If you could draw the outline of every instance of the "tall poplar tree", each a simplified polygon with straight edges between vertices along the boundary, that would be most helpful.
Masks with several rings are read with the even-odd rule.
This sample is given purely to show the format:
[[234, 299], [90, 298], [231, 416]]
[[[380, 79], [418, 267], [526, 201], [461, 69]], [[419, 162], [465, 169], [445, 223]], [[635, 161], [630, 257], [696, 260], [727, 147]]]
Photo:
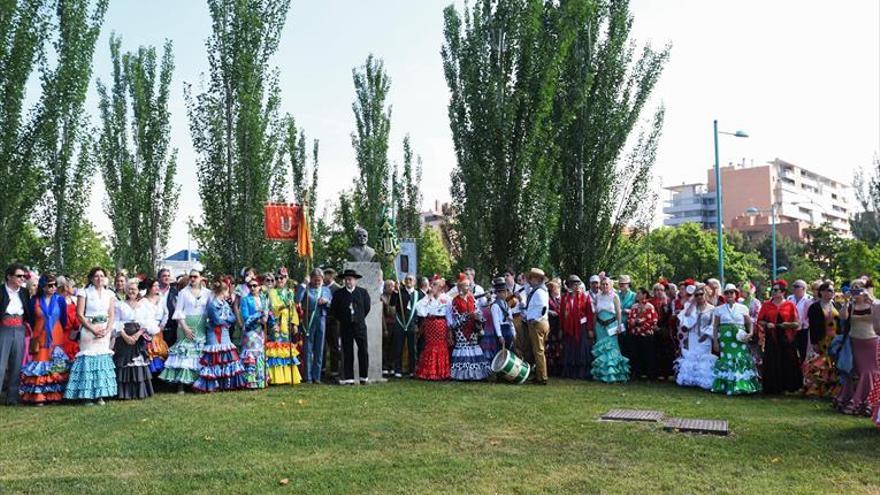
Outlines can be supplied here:
[[597, 3], [586, 22], [578, 30], [576, 41], [565, 62], [558, 94], [556, 116], [560, 131], [558, 140], [560, 169], [560, 221], [553, 263], [564, 273], [590, 274], [602, 270], [614, 272], [626, 261], [627, 254], [618, 249], [625, 230], [629, 227], [633, 233], [650, 222], [654, 211], [654, 199], [650, 189], [651, 174], [662, 129], [664, 112], [662, 107], [655, 112], [647, 128], [633, 138], [640, 116], [669, 56], [669, 46], [657, 51], [646, 45], [637, 53], [630, 37], [633, 20], [627, 0], [610, 0]]
[[452, 178], [452, 192], [456, 230], [461, 242], [461, 262], [476, 267], [479, 272], [491, 272], [507, 267], [546, 263], [555, 229], [557, 214], [554, 175], [557, 169], [554, 160], [556, 125], [554, 121], [553, 105], [562, 65], [576, 36], [576, 29], [584, 20], [588, 2], [576, 0], [555, 3], [538, 0], [478, 0], [471, 9], [460, 13], [451, 5], [444, 10], [445, 40], [441, 52], [447, 84], [450, 90], [449, 117], [457, 161]]
[[0, 263], [4, 266], [18, 254], [28, 249], [22, 245], [23, 240], [36, 237], [28, 234], [33, 232], [30, 214], [34, 200], [39, 194], [39, 171], [34, 158], [37, 122], [25, 104], [27, 98], [26, 89], [28, 80], [42, 58], [43, 53], [42, 46], [49, 34], [51, 12], [48, 0], [0, 0], [0, 185]]
[[177, 211], [179, 188], [175, 182], [177, 149], [170, 149], [170, 113], [168, 109], [169, 90], [174, 67], [171, 41], [166, 42], [160, 60], [154, 47], [141, 47], [135, 52], [121, 54], [121, 39], [111, 35], [110, 48], [113, 65], [112, 86], [110, 90], [98, 81], [99, 105], [102, 125], [96, 152], [106, 187], [107, 195], [105, 209], [113, 224], [113, 233], [111, 239], [114, 262], [118, 268], [125, 268], [135, 272], [153, 272], [166, 246], [171, 225]]
[[282, 152], [284, 127], [279, 114], [280, 94], [277, 69], [270, 68], [269, 61], [276, 52], [291, 0], [208, 0], [213, 32], [207, 43], [209, 66], [208, 80], [203, 92], [195, 94], [189, 86], [185, 90], [193, 144], [197, 157], [198, 186], [204, 214], [200, 222], [191, 225], [191, 230], [203, 253], [206, 266], [215, 272], [236, 273], [244, 266], [266, 267], [274, 263], [273, 246], [263, 238], [263, 204], [270, 200], [283, 200], [287, 166], [278, 155]]
[[369, 234], [371, 240], [374, 244], [379, 237], [381, 224], [381, 213], [385, 205], [391, 200], [390, 195], [391, 169], [388, 158], [391, 107], [385, 104], [390, 88], [390, 79], [385, 71], [383, 61], [370, 54], [367, 58], [364, 66], [353, 69], [352, 73], [356, 96], [352, 106], [356, 124], [356, 130], [351, 136], [352, 145], [355, 151], [359, 175], [355, 179], [354, 198], [354, 210], [357, 221]]
[[54, 69], [46, 70], [42, 76], [43, 99], [38, 111], [37, 157], [42, 175], [42, 189], [36, 221], [45, 236], [50, 239], [50, 268], [63, 273], [74, 253], [77, 230], [83, 227], [83, 214], [88, 204], [94, 163], [91, 153], [91, 138], [84, 106], [92, 71], [92, 60], [96, 43], [109, 0], [60, 0], [54, 5], [56, 13], [56, 38], [53, 42], [54, 54], [57, 61]]
[[404, 238], [419, 239], [421, 232], [420, 218], [422, 199], [421, 186], [422, 170], [422, 161], [420, 156], [415, 156], [412, 149], [410, 135], [405, 135], [403, 142], [403, 165], [399, 176], [395, 181], [396, 224], [399, 236]]

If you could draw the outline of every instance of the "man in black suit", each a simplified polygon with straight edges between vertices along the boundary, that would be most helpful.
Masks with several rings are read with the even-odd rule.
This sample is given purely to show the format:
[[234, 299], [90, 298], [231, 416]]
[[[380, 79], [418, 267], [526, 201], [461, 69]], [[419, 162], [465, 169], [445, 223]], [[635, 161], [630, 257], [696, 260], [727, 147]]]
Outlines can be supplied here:
[[409, 371], [411, 375], [415, 373], [416, 356], [416, 337], [418, 325], [415, 308], [417, 303], [421, 298], [421, 294], [415, 287], [416, 280], [414, 275], [407, 275], [404, 279], [402, 288], [396, 289], [392, 295], [390, 302], [395, 314], [395, 323], [393, 333], [393, 362], [395, 378], [402, 378], [402, 358], [404, 343], [406, 343], [409, 355], [410, 367]]
[[[339, 325], [333, 315], [328, 313], [326, 320], [325, 347], [329, 355], [329, 360], [325, 360], [325, 363], [330, 363], [325, 368], [330, 377], [337, 377], [341, 374], [342, 352], [340, 342]], [[337, 272], [332, 268], [324, 268], [324, 284], [330, 291], [332, 296], [341, 287], [336, 281]]]
[[25, 344], [26, 322], [33, 321], [27, 292], [23, 286], [27, 277], [27, 272], [24, 266], [15, 263], [8, 266], [5, 271], [5, 283], [3, 288], [0, 292], [0, 390], [2, 390], [5, 378], [9, 373], [9, 380], [6, 401], [6, 405], [15, 405], [19, 403], [19, 386], [21, 366]]
[[347, 269], [342, 274], [344, 286], [335, 292], [331, 304], [331, 313], [338, 322], [342, 341], [343, 361], [343, 374], [339, 384], [346, 385], [351, 385], [355, 384], [353, 367], [354, 355], [353, 344], [357, 343], [358, 350], [359, 372], [360, 384], [368, 384], [369, 359], [367, 338], [366, 317], [369, 313], [371, 304], [370, 297], [366, 290], [357, 286], [357, 280], [362, 277], [355, 270]]

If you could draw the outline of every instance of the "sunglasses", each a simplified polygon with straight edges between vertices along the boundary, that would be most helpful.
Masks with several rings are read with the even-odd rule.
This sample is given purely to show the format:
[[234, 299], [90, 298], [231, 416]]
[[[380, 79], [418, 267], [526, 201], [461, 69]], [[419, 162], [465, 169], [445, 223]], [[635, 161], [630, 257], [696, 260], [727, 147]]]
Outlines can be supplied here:
[[53, 288], [57, 287], [57, 284], [55, 283], [47, 283], [46, 286], [46, 288]]
[[197, 279], [200, 277], [197, 275], [190, 275], [189, 277], [192, 281], [193, 279]]
[[15, 274], [14, 277], [21, 279], [26, 279], [27, 277], [27, 275], [25, 274]]
[[277, 277], [279, 280], [283, 280], [289, 278], [285, 275], [281, 275]]
[[273, 278], [265, 278], [266, 282], [273, 282], [276, 280]]
[[705, 295], [703, 292], [697, 292], [693, 294], [695, 295], [693, 296], [697, 297], [701, 297]]
[[253, 289], [254, 288], [256, 288], [260, 285], [256, 284], [250, 284], [249, 287]]

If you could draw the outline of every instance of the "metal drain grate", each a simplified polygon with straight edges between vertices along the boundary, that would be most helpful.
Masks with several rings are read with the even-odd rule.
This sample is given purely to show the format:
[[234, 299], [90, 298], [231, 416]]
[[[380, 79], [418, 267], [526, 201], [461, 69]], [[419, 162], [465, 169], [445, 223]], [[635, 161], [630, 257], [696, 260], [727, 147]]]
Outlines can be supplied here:
[[636, 422], [656, 422], [662, 420], [665, 414], [661, 411], [643, 410], [613, 409], [601, 416], [602, 420]]
[[725, 436], [729, 434], [728, 422], [723, 420], [691, 419], [678, 418], [670, 418], [664, 425], [664, 429], [668, 431], [688, 432], [719, 435]]

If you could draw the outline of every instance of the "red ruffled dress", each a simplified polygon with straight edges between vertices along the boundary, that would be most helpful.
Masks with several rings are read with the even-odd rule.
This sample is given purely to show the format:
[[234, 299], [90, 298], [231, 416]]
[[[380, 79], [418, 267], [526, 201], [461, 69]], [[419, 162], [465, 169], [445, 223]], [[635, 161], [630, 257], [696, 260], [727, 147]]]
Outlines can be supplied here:
[[420, 331], [424, 340], [424, 348], [420, 354], [416, 371], [416, 377], [423, 380], [439, 381], [450, 379], [451, 366], [448, 342], [449, 331], [446, 316], [449, 309], [450, 301], [448, 297], [444, 295], [436, 298], [430, 295], [417, 302], [416, 311], [420, 319]]

